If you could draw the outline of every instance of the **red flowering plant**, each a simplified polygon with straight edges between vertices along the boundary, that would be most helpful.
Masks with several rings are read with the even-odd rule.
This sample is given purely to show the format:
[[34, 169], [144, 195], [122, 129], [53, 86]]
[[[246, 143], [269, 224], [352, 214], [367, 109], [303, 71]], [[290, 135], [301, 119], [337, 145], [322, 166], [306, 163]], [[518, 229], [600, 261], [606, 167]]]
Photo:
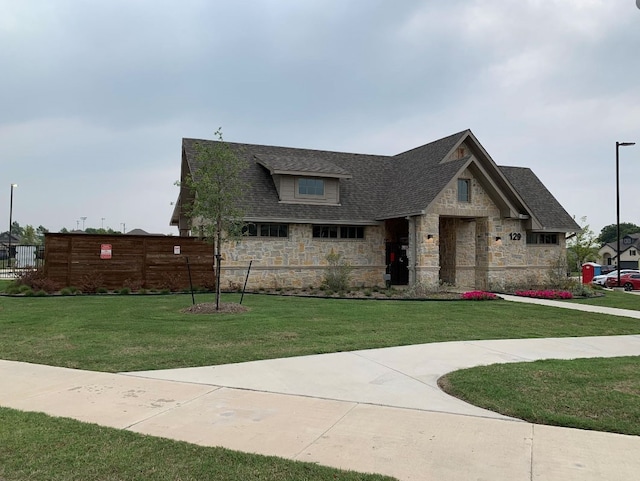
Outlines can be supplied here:
[[498, 298], [495, 294], [489, 292], [481, 291], [469, 291], [461, 294], [461, 299], [466, 300], [477, 300], [475, 301], [484, 300], [494, 300]]
[[516, 296], [536, 298], [543, 299], [573, 299], [573, 295], [570, 291], [548, 290], [519, 290], [514, 292]]

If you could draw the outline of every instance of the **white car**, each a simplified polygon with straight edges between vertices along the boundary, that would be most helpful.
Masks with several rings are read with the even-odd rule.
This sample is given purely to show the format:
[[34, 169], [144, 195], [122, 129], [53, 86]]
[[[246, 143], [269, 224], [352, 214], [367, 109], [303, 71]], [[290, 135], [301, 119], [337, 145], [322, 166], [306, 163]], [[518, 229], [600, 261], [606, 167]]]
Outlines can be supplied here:
[[[617, 270], [615, 270], [603, 275], [594, 276], [591, 282], [595, 285], [599, 285], [605, 287], [607, 278], [612, 278], [617, 277]], [[620, 271], [621, 275], [627, 273], [640, 273], [640, 271], [632, 269], [623, 269]]]

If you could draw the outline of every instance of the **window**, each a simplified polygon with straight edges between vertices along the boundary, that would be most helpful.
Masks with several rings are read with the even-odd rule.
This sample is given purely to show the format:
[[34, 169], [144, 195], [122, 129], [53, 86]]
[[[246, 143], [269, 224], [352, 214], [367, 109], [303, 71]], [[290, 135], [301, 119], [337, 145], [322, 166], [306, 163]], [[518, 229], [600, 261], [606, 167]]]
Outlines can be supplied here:
[[324, 179], [303, 178], [299, 178], [297, 182], [297, 191], [298, 195], [303, 196], [324, 196]]
[[338, 238], [338, 226], [313, 225], [313, 238]]
[[265, 223], [263, 224], [248, 224], [244, 226], [242, 231], [243, 235], [251, 237], [273, 237], [284, 238], [288, 237], [288, 224], [273, 224]]
[[470, 179], [458, 179], [458, 202], [470, 202], [470, 191], [471, 183]]
[[364, 227], [360, 226], [340, 226], [340, 238], [360, 239], [364, 238]]
[[364, 239], [364, 226], [347, 226], [325, 225], [313, 225], [313, 237], [316, 238], [350, 239]]
[[631, 249], [630, 252], [630, 256], [635, 256], [637, 255], [637, 251], [633, 249]]
[[527, 244], [558, 244], [558, 234], [530, 233], [527, 233]]

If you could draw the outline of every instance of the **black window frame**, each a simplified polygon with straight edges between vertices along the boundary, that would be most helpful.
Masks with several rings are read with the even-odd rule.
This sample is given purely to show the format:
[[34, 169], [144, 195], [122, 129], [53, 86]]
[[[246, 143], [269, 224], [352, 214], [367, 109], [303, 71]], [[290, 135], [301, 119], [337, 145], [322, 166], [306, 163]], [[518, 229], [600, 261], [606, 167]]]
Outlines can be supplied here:
[[317, 224], [312, 225], [312, 237], [318, 239], [365, 239], [365, 226], [349, 225], [339, 225]]
[[559, 235], [556, 233], [543, 233], [536, 232], [532, 233], [527, 233], [527, 244], [532, 245], [559, 245]]
[[270, 238], [288, 238], [289, 236], [288, 230], [289, 224], [269, 223], [246, 223], [242, 230], [242, 235], [247, 237]]

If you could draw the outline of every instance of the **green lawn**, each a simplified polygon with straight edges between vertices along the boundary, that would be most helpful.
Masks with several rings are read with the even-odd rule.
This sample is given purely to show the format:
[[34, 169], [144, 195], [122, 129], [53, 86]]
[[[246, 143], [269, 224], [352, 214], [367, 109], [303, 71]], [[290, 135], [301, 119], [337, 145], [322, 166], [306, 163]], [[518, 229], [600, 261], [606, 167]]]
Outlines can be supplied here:
[[[578, 312], [570, 310], [501, 301], [388, 301], [320, 299], [257, 295], [246, 295], [244, 303], [251, 311], [238, 314], [199, 315], [180, 313], [181, 309], [190, 305], [191, 299], [188, 295], [52, 297], [34, 298], [0, 297], [0, 357], [5, 359], [109, 372], [157, 369], [220, 364], [253, 360], [401, 345], [455, 340], [525, 338], [629, 334], [640, 334], [640, 320]], [[212, 301], [212, 295], [198, 295], [197, 302]], [[229, 295], [224, 300], [239, 300], [237, 295]]]
[[640, 295], [638, 295], [626, 292], [603, 290], [604, 295], [602, 296], [580, 299], [574, 299], [567, 302], [571, 302], [583, 304], [634, 310], [640, 310]]
[[201, 481], [205, 480], [270, 481], [321, 481], [330, 480], [353, 481], [380, 481], [393, 479], [379, 475], [367, 475], [324, 467], [315, 464], [289, 461], [279, 458], [247, 454], [220, 448], [205, 447], [103, 427], [62, 418], [55, 418], [39, 413], [25, 413], [0, 407], [0, 481]]
[[[640, 334], [640, 320], [502, 301], [388, 301], [320, 299], [248, 295], [244, 303], [251, 311], [240, 314], [193, 315], [179, 312], [191, 302], [190, 295], [122, 296], [111, 295], [67, 297], [0, 297], [0, 358], [110, 372], [218, 364], [307, 354], [453, 340]], [[249, 479], [287, 481], [333, 479], [388, 479], [338, 471], [311, 465], [164, 440], [43, 415], [0, 409], [0, 479], [10, 481], [44, 480], [227, 479], [233, 481]], [[603, 378], [613, 369], [622, 375], [608, 384], [596, 383], [593, 389], [575, 391], [570, 375], [561, 375], [553, 363], [544, 366], [548, 373], [525, 376], [519, 365], [503, 365], [483, 379], [473, 372], [476, 384], [458, 388], [467, 371], [447, 377], [450, 387], [471, 396], [479, 385], [501, 385], [484, 396], [493, 402], [489, 407], [498, 410], [517, 379], [524, 378], [524, 408], [539, 412], [538, 403], [550, 407], [534, 421], [567, 425], [575, 423], [552, 402], [561, 393], [565, 403], [578, 403], [575, 417], [591, 418], [595, 415], [579, 406], [598, 404], [604, 392], [626, 390], [620, 409], [612, 415], [618, 419], [605, 425], [604, 430], [620, 431], [616, 426], [638, 424], [638, 371], [619, 364], [613, 368], [588, 360], [590, 372], [584, 379]], [[533, 378], [544, 384], [549, 376], [558, 379], [551, 389], [534, 389]], [[616, 292], [611, 303], [632, 302], [636, 297]], [[579, 361], [566, 362], [568, 374], [579, 371]], [[197, 302], [212, 302], [212, 295], [197, 295]], [[237, 295], [226, 295], [224, 301], [238, 301]], [[509, 378], [502, 379], [503, 373], [514, 369]], [[635, 364], [636, 357], [620, 363]]]
[[635, 435], [640, 435], [640, 360], [637, 356], [616, 358], [579, 359], [570, 361], [560, 360], [545, 360], [527, 363], [501, 364], [471, 368], [450, 373], [439, 380], [440, 385], [444, 390], [473, 404], [510, 416], [537, 423]]

